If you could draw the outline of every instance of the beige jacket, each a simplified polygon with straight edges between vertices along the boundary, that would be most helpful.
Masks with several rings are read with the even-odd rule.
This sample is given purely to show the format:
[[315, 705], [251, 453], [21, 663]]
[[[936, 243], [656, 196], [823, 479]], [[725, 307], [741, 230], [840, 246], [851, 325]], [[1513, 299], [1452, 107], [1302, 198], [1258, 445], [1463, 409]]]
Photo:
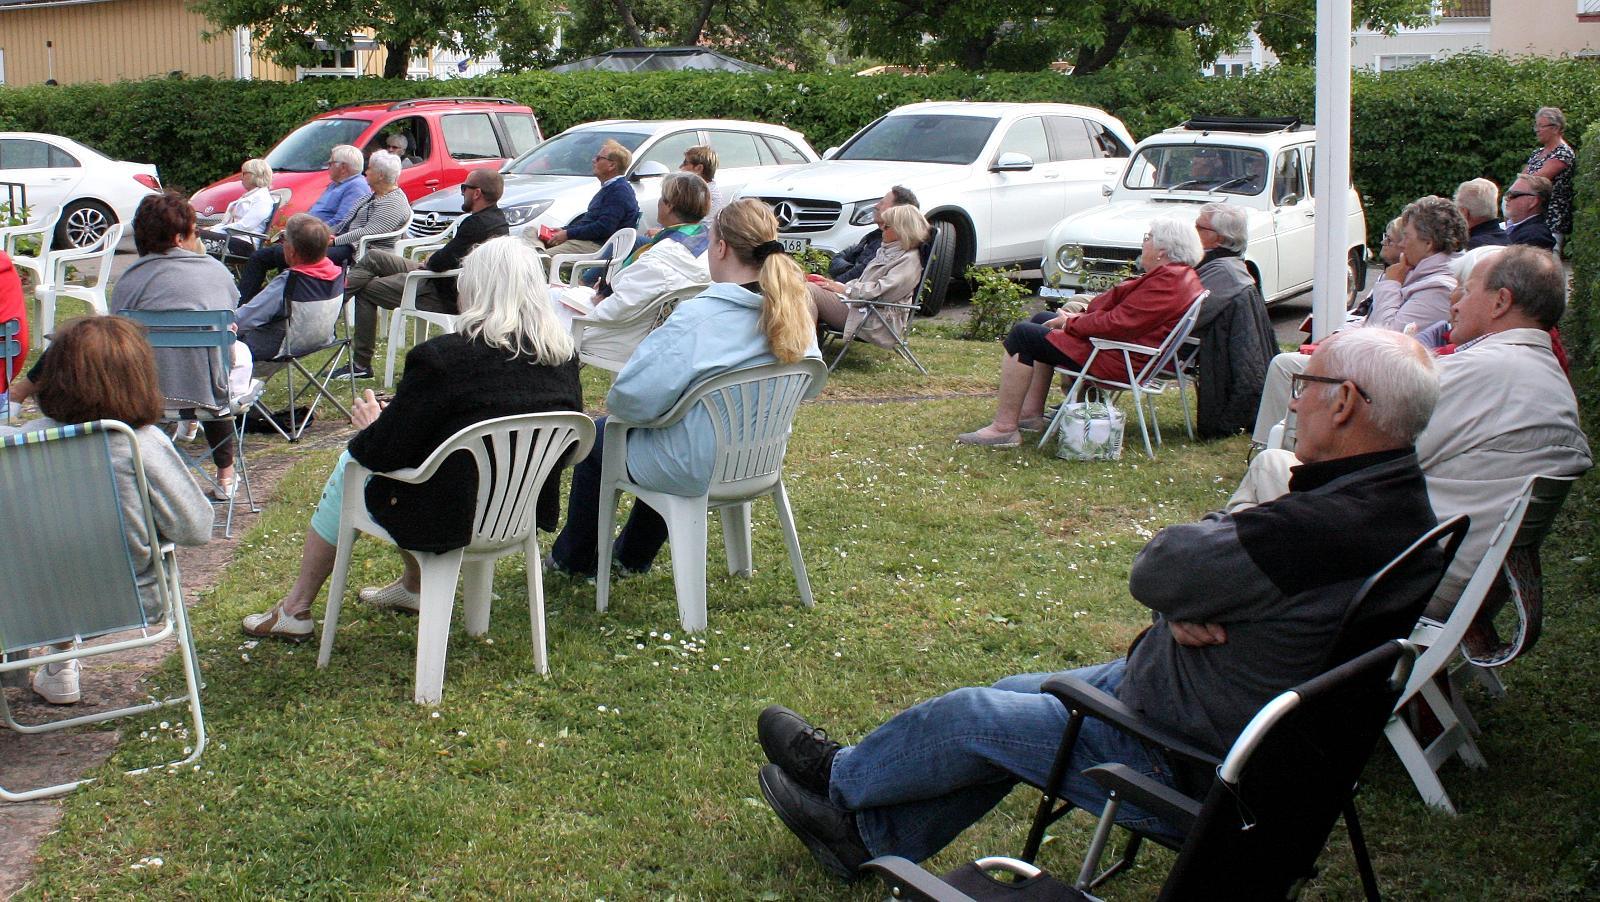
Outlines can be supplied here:
[[[848, 304], [852, 299], [868, 299], [907, 305], [912, 302], [922, 278], [922, 263], [917, 249], [907, 251], [896, 243], [884, 245], [858, 278], [846, 284], [845, 300], [850, 309], [842, 332], [846, 341], [859, 337], [882, 347], [893, 348], [896, 342], [882, 321], [866, 316], [870, 308], [857, 304]], [[902, 309], [879, 308], [879, 313], [903, 335], [910, 311]]]

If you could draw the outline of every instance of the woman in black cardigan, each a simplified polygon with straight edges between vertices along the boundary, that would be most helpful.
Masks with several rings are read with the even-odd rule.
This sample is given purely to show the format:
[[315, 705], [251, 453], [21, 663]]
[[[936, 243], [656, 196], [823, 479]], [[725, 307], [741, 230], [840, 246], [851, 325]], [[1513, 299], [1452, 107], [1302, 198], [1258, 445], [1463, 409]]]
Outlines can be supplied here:
[[[412, 348], [393, 401], [380, 406], [370, 390], [355, 405], [352, 423], [360, 430], [329, 477], [307, 532], [298, 579], [285, 598], [266, 612], [244, 617], [243, 630], [251, 636], [304, 640], [314, 633], [311, 604], [331, 573], [335, 560], [345, 461], [353, 459], [376, 473], [417, 466], [458, 430], [479, 422], [512, 414], [583, 410], [577, 365], [571, 339], [553, 315], [546, 280], [534, 250], [516, 238], [504, 237], [483, 243], [466, 258], [458, 281], [461, 309], [456, 331]], [[476, 468], [467, 452], [457, 452], [425, 484], [409, 485], [375, 475], [365, 487], [366, 504], [375, 521], [395, 539], [406, 562], [402, 578], [388, 586], [362, 589], [361, 600], [377, 605], [415, 611], [419, 604], [420, 570], [407, 549], [437, 553], [468, 545], [476, 494]], [[553, 530], [559, 519], [558, 479], [548, 479], [538, 502], [539, 527]]]

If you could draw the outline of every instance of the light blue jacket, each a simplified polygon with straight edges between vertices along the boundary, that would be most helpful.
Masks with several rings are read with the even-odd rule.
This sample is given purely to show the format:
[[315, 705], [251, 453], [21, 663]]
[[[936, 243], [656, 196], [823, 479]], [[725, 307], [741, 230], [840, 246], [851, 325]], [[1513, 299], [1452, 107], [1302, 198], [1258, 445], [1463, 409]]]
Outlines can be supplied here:
[[[695, 298], [683, 302], [660, 327], [649, 334], [633, 353], [608, 394], [606, 404], [610, 415], [631, 422], [647, 422], [667, 412], [695, 382], [733, 369], [777, 362], [759, 325], [762, 296], [733, 283], [715, 283]], [[631, 432], [628, 445], [629, 477], [640, 486], [671, 494], [693, 497], [707, 492], [714, 463], [714, 434], [705, 407], [699, 405], [677, 424], [667, 428]], [[806, 356], [821, 357], [813, 339]]]

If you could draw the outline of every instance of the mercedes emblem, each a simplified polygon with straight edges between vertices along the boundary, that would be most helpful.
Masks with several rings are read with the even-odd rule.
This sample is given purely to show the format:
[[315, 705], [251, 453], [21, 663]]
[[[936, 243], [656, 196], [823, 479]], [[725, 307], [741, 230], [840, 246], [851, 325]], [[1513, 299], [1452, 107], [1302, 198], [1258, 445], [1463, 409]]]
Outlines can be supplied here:
[[780, 231], [790, 229], [798, 219], [798, 213], [794, 205], [788, 201], [781, 201], [772, 208], [778, 224]]

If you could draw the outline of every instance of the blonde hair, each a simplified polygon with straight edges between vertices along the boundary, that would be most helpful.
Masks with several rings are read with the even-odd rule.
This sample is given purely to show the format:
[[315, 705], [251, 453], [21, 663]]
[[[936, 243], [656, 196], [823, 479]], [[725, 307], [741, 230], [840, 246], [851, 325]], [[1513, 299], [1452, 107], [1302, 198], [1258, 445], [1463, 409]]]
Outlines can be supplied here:
[[619, 172], [627, 171], [632, 159], [632, 153], [625, 147], [613, 139], [607, 139], [602, 145], [597, 155], [605, 157], [615, 165]]
[[[760, 327], [775, 358], [781, 363], [793, 363], [803, 358], [814, 340], [815, 326], [802, 273], [788, 253], [774, 252], [764, 246], [777, 240], [778, 226], [772, 211], [765, 203], [753, 198], [745, 198], [725, 206], [714, 220], [715, 237], [725, 242], [738, 260], [753, 266], [759, 265], [759, 284], [763, 298]], [[757, 249], [763, 250], [764, 256], [758, 260]]]
[[457, 321], [457, 332], [544, 365], [558, 365], [572, 358], [574, 351], [571, 336], [561, 325], [552, 311], [547, 280], [537, 252], [518, 237], [502, 236], [482, 243], [466, 256], [457, 283], [460, 311]]
[[885, 210], [877, 216], [879, 224], [894, 230], [903, 249], [910, 250], [920, 246], [927, 238], [930, 227], [922, 212], [916, 206], [896, 205]]
[[270, 166], [263, 158], [253, 158], [245, 162], [241, 168], [241, 178], [244, 185], [247, 189], [260, 187], [271, 188], [273, 172]]

